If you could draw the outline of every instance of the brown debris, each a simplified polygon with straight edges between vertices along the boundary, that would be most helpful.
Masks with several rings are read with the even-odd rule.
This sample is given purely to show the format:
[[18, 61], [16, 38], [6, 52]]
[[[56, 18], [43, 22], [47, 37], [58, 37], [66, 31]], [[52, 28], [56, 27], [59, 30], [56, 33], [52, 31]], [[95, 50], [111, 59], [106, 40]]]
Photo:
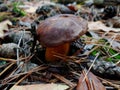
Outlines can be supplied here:
[[79, 79], [78, 86], [77, 84], [77, 89], [75, 90], [107, 90], [105, 88], [96, 76], [91, 72], [88, 73], [86, 77], [85, 74], [87, 72], [83, 71]]

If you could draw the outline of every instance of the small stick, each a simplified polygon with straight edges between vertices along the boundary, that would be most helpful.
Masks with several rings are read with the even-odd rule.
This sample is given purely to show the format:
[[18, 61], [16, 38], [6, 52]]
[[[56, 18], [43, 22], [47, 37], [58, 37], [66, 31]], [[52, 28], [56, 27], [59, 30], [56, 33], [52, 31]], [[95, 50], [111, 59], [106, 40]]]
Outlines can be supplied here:
[[53, 76], [60, 80], [64, 82], [71, 87], [75, 87], [77, 85], [73, 83], [62, 76], [58, 74], [52, 74]]
[[16, 83], [12, 86], [11, 90], [12, 90], [12, 88], [19, 84], [21, 82], [31, 74], [33, 72], [30, 72], [22, 78]]
[[83, 77], [83, 81], [86, 79], [87, 75], [93, 66], [99, 55], [99, 54], [98, 52], [94, 60], [93, 61], [93, 62], [86, 73], [84, 79]]
[[13, 65], [15, 64], [13, 63], [10, 64], [10, 65], [3, 70], [0, 74], [0, 76], [5, 72]]
[[110, 82], [109, 81], [102, 78], [98, 77], [99, 79], [105, 82], [111, 86], [112, 86], [118, 90], [120, 90], [120, 85], [112, 84], [114, 83]]
[[4, 58], [0, 57], [0, 60], [4, 61], [8, 61], [14, 63], [16, 63], [16, 60], [14, 59]]

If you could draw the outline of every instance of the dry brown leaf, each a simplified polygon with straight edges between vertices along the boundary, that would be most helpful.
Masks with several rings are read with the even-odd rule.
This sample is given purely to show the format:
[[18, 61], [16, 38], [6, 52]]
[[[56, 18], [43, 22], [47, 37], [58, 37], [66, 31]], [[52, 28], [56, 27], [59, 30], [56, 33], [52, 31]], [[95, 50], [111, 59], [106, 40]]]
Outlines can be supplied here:
[[55, 84], [51, 83], [53, 84], [39, 84], [31, 85], [17, 86], [12, 87], [10, 90], [65, 90], [69, 88], [67, 85], [59, 84]]
[[45, 4], [49, 4], [52, 3], [48, 0], [43, 1], [45, 0], [37, 2], [24, 2], [24, 5], [19, 5], [19, 9], [20, 8], [24, 9], [27, 13], [35, 13], [36, 9], [41, 6]]
[[77, 84], [77, 89], [75, 90], [107, 90], [105, 88], [99, 80], [100, 79], [96, 79], [98, 78], [91, 72], [88, 73], [86, 77], [85, 74], [87, 72], [83, 71], [80, 78], [79, 79], [78, 86]]
[[12, 25], [11, 21], [7, 20], [6, 20], [2, 22], [0, 22], [0, 38], [3, 38], [5, 33], [4, 32], [4, 31], [8, 31], [8, 25]]
[[120, 28], [116, 28], [108, 27], [100, 21], [95, 21], [97, 22], [89, 22], [88, 25], [89, 31], [98, 30], [102, 30], [106, 32], [112, 31], [115, 32], [120, 32]]

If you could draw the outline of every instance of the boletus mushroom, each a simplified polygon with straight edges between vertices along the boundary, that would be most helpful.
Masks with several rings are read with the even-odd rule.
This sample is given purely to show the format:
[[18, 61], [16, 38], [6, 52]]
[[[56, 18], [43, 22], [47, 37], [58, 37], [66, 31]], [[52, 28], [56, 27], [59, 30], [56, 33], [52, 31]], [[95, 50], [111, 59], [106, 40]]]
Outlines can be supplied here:
[[37, 38], [38, 40], [41, 44], [42, 45], [46, 47], [45, 57], [47, 61], [55, 61], [60, 59], [56, 57], [55, 58], [54, 54], [57, 53], [65, 55], [67, 55], [69, 51], [70, 45], [71, 42], [79, 38], [81, 38], [79, 37], [87, 32], [88, 25], [87, 27], [87, 21], [78, 16], [73, 15], [69, 14], [61, 14], [59, 15], [58, 15], [48, 18], [42, 22], [40, 24], [37, 29]]

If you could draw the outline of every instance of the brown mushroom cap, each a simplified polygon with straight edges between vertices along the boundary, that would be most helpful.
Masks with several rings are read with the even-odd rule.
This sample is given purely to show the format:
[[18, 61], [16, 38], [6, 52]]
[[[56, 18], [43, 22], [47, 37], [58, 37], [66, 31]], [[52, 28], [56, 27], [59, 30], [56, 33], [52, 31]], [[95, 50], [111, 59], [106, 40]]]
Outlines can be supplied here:
[[48, 47], [57, 46], [63, 44], [67, 42], [69, 42], [73, 41], [78, 38], [82, 35], [86, 33], [87, 31], [88, 26], [87, 25], [87, 21], [78, 16], [73, 15], [69, 14], [59, 14], [61, 15], [57, 15], [49, 18], [40, 23], [39, 27], [38, 25], [37, 34], [37, 38], [39, 42], [41, 42], [42, 45]]

